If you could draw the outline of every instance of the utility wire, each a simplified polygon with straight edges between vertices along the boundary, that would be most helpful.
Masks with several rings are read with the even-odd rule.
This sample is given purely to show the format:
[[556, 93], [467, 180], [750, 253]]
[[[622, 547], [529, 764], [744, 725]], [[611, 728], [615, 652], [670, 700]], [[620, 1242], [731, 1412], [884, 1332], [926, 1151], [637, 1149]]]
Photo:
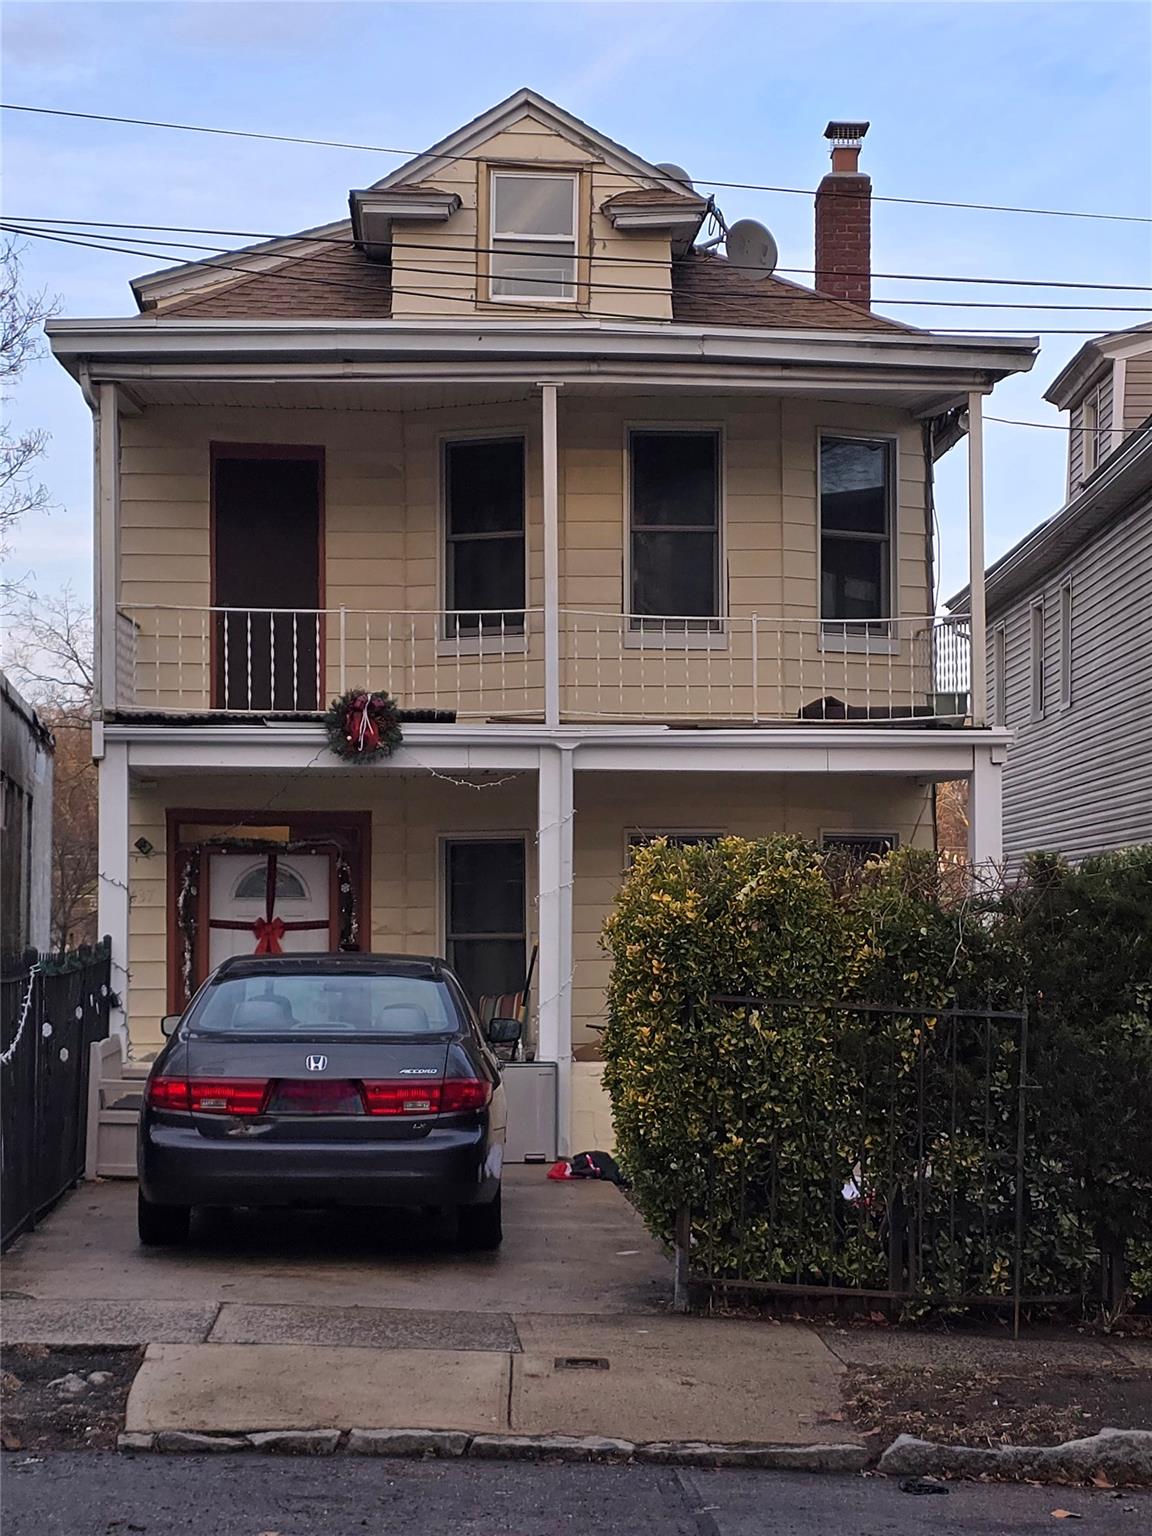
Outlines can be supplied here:
[[[483, 156], [460, 154], [441, 154], [436, 152], [253, 131], [33, 106], [25, 104], [0, 103], [0, 109], [80, 120], [111, 123], [317, 147], [324, 147], [383, 154], [405, 158], [450, 162], [469, 161], [484, 163]], [[873, 194], [873, 200], [891, 203], [1032, 215], [1152, 224], [1152, 215], [1119, 214]], [[808, 196], [815, 196], [815, 189], [777, 186], [694, 177], [693, 181], [711, 187]]]
[[[347, 294], [350, 282], [275, 271], [259, 271], [212, 257], [204, 259], [191, 259], [181, 264], [221, 271], [234, 271], [247, 278], [266, 278], [277, 281], [338, 289]], [[935, 328], [930, 332], [909, 328], [909, 334], [947, 334], [992, 336], [1010, 339], [1028, 339], [1036, 335], [1099, 336], [1101, 329], [1061, 328], [997, 328], [976, 332], [969, 326]], [[0, 222], [0, 229], [20, 236], [120, 254], [132, 254], [160, 260], [164, 253], [132, 247], [105, 244], [95, 240], [29, 229], [6, 222]], [[398, 286], [393, 280], [390, 291], [408, 296], [475, 305], [474, 296]], [[580, 317], [649, 324], [658, 323], [651, 314], [583, 310]], [[555, 306], [520, 299], [515, 302], [515, 309], [556, 317]], [[820, 299], [835, 304], [842, 302], [829, 295], [814, 294], [801, 290], [802, 297]], [[714, 302], [743, 302], [730, 294], [711, 297]], [[435, 271], [433, 275], [443, 277], [443, 271]]]
[[[1038, 310], [1138, 314], [1152, 314], [1152, 304], [1056, 303], [1041, 301], [998, 301], [884, 296], [876, 301], [882, 306]], [[470, 245], [437, 246], [424, 243], [394, 242], [393, 251], [423, 251], [445, 258], [442, 266], [420, 267], [404, 262], [402, 271], [441, 277], [454, 274], [453, 260], [465, 255], [519, 254], [518, 248], [507, 243], [499, 248]], [[334, 247], [347, 253], [359, 249], [351, 237], [273, 236], [250, 237], [239, 231], [190, 230], [184, 232], [289, 241]], [[164, 240], [151, 235], [149, 244], [177, 250], [208, 251], [227, 256], [257, 256], [261, 253], [185, 240]], [[575, 278], [576, 286], [647, 294], [675, 292], [672, 285], [636, 284]], [[94, 225], [79, 232], [104, 241], [123, 242], [133, 237], [109, 232], [121, 228], [179, 233], [179, 227], [156, 225]], [[12, 226], [20, 225], [24, 234], [33, 237], [39, 233], [64, 235], [68, 230], [47, 225], [75, 226], [83, 221], [42, 220], [32, 224], [9, 214], [6, 221]], [[714, 300], [754, 298], [759, 301], [791, 300], [792, 293], [767, 293], [753, 285], [746, 288], [728, 287], [723, 295], [715, 295]], [[267, 253], [286, 263], [317, 260], [317, 253]], [[845, 302], [830, 294], [790, 284], [807, 298], [837, 303]], [[608, 259], [598, 256], [576, 256], [576, 262], [588, 265]], [[642, 262], [648, 270], [662, 264], [649, 259]], [[1128, 291], [1145, 291], [1132, 284]]]
[[[285, 241], [344, 247], [354, 243], [349, 236], [322, 235], [313, 233], [283, 234], [213, 228], [8, 214], [12, 222], [32, 226], [86, 227], [91, 232], [124, 229], [138, 232], [211, 235], [264, 242]], [[867, 277], [874, 279], [969, 284], [990, 286], [1049, 287], [1118, 292], [1152, 293], [1152, 283], [1132, 284], [1017, 278], [997, 278], [968, 275], [853, 271], [837, 266], [837, 275]], [[650, 268], [655, 264], [652, 258], [597, 252], [594, 257], [580, 257], [576, 259], [607, 264], [637, 265]], [[393, 242], [393, 249], [445, 252], [445, 246], [403, 240]], [[818, 268], [776, 266], [774, 272], [811, 276], [823, 275]], [[490, 254], [494, 247], [456, 247]]]

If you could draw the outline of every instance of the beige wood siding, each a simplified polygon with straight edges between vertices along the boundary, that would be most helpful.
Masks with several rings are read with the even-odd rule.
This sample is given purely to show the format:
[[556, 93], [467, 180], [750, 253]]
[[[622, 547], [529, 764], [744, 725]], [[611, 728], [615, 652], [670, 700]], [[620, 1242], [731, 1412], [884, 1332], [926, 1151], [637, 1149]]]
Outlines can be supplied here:
[[[489, 243], [487, 211], [480, 206], [488, 185], [483, 162], [567, 168], [582, 178], [582, 248], [586, 258], [579, 276], [591, 285], [585, 306], [598, 314], [658, 319], [671, 319], [670, 267], [671, 251], [669, 238], [617, 233], [599, 209], [608, 197], [646, 185], [605, 165], [586, 145], [574, 143], [530, 115], [514, 126], [470, 150], [471, 159], [450, 161], [429, 177], [429, 184], [460, 196], [461, 208], [443, 225], [395, 222], [392, 313], [397, 319], [418, 316], [457, 317], [479, 307], [492, 314], [533, 314], [532, 306], [486, 302], [483, 278], [486, 264], [476, 249]], [[546, 312], [564, 311], [565, 305], [544, 305]], [[617, 255], [630, 258], [623, 263], [608, 259]]]

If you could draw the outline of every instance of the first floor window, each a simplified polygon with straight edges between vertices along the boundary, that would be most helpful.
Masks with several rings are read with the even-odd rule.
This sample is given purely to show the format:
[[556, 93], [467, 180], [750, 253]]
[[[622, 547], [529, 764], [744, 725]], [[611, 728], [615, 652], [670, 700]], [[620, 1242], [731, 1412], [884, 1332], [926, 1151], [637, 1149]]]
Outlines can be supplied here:
[[524, 621], [525, 573], [524, 444], [520, 438], [449, 443], [445, 448], [444, 463], [448, 636], [464, 633], [522, 631]]
[[526, 878], [525, 845], [522, 838], [452, 840], [445, 844], [445, 923], [447, 959], [476, 1007], [482, 999], [520, 991], [525, 979], [526, 935]]
[[870, 858], [881, 858], [898, 846], [897, 834], [865, 834], [830, 832], [822, 835], [821, 846], [826, 851], [837, 850], [853, 861], [863, 864]]
[[657, 841], [665, 841], [669, 846], [682, 848], [715, 843], [726, 834], [718, 832], [688, 832], [678, 831], [662, 832], [649, 831], [630, 833], [628, 837], [628, 861], [630, 866], [635, 850]]
[[714, 431], [637, 431], [630, 435], [630, 524], [631, 610], [634, 626], [643, 629], [686, 629], [715, 627], [693, 620], [714, 620], [720, 613], [719, 568], [720, 511], [720, 439]]
[[882, 620], [891, 617], [891, 536], [893, 476], [893, 447], [889, 441], [827, 436], [820, 440], [820, 513], [821, 619], [841, 622]]

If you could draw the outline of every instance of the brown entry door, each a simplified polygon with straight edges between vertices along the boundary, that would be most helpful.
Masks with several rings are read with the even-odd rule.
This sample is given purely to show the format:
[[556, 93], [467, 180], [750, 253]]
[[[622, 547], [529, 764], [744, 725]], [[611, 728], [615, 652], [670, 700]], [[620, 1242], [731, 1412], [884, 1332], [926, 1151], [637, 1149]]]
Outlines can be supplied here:
[[214, 707], [235, 710], [315, 711], [320, 700], [321, 630], [321, 457], [317, 451], [298, 456], [286, 449], [284, 456], [217, 453], [214, 464], [214, 606], [231, 611], [216, 616]]

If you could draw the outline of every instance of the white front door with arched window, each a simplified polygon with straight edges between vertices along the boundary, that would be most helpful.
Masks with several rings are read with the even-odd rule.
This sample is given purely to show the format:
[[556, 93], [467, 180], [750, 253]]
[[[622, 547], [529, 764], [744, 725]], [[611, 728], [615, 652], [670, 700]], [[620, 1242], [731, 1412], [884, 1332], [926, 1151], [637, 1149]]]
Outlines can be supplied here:
[[214, 852], [209, 855], [208, 897], [209, 967], [214, 967], [229, 956], [327, 951], [332, 948], [331, 925], [332, 859], [327, 854], [232, 853]]

